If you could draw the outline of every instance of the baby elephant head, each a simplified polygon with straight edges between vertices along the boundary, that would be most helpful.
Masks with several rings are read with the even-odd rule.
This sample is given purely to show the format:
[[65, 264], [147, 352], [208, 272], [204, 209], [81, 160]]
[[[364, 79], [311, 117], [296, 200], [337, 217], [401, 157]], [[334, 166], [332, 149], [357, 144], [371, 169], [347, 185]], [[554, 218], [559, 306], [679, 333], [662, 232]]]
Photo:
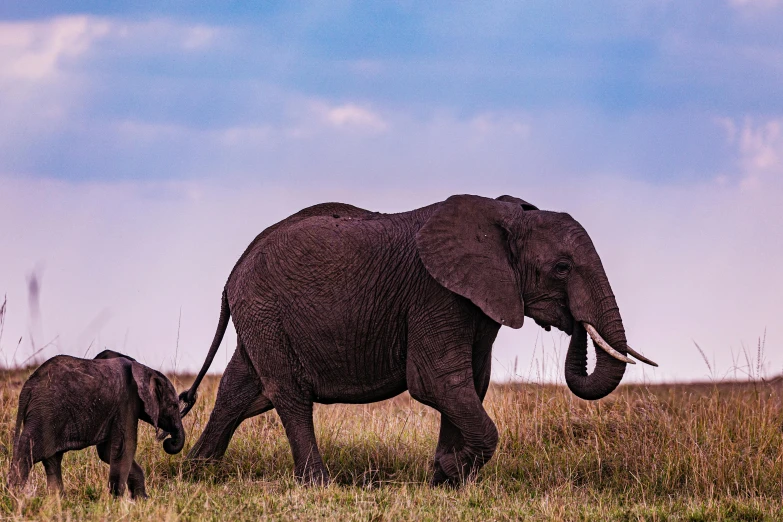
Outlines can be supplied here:
[[183, 427], [179, 410], [179, 400], [175, 389], [171, 382], [161, 373], [134, 361], [132, 365], [132, 372], [139, 398], [143, 404], [143, 410], [139, 418], [162, 430], [170, 435], [163, 443], [164, 450], [170, 454], [177, 454], [183, 449], [185, 438], [185, 432]]

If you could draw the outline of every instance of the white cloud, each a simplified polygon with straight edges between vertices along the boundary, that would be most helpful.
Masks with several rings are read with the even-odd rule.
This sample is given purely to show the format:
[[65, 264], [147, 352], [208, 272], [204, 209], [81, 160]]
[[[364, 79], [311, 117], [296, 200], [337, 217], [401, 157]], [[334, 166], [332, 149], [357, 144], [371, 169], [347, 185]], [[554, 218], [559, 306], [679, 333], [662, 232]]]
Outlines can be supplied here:
[[60, 72], [64, 60], [73, 59], [87, 53], [95, 42], [109, 33], [111, 25], [108, 21], [84, 16], [71, 16], [36, 22], [0, 22], [0, 76], [9, 79], [38, 81], [48, 79]]
[[762, 124], [754, 126], [751, 120], [747, 120], [742, 131], [740, 145], [740, 149], [743, 154], [746, 163], [749, 170], [762, 171], [772, 171], [779, 170], [781, 166], [781, 159], [780, 155], [783, 150], [783, 134], [781, 134], [781, 124], [783, 120], [770, 120]]
[[111, 29], [110, 40], [115, 46], [128, 46], [123, 50], [129, 54], [149, 52], [158, 55], [172, 52], [176, 53], [181, 50], [190, 51], [202, 51], [215, 45], [221, 38], [230, 32], [225, 28], [200, 24], [188, 24], [165, 18], [159, 18], [141, 22], [118, 19], [110, 19]]
[[386, 130], [387, 126], [387, 122], [377, 113], [368, 108], [349, 103], [337, 106], [330, 106], [323, 104], [314, 104], [315, 110], [321, 114], [325, 122], [337, 128], [356, 129], [368, 130], [374, 132], [378, 132]]
[[0, 112], [0, 148], [16, 152], [40, 142], [42, 138], [60, 128], [85, 100], [87, 81], [80, 74], [71, 72], [73, 68], [88, 57], [97, 42], [105, 38], [110, 31], [111, 25], [108, 21], [87, 16], [72, 16], [32, 22], [0, 22], [0, 102], [3, 108]]
[[[30, 147], [35, 148], [44, 138], [67, 128], [77, 133], [86, 128], [105, 128], [111, 125], [87, 115], [94, 93], [107, 90], [105, 74], [93, 74], [89, 65], [100, 53], [113, 52], [125, 58], [141, 53], [158, 54], [162, 52], [185, 53], [201, 51], [212, 45], [226, 30], [217, 27], [178, 23], [164, 18], [140, 22], [81, 15], [30, 21], [0, 21], [0, 148], [17, 153]], [[184, 130], [174, 125], [140, 122], [114, 123], [114, 130], [127, 134], [169, 137]]]
[[764, 121], [758, 122], [752, 118], [746, 116], [741, 124], [730, 118], [721, 118], [716, 121], [724, 129], [729, 145], [735, 148], [738, 156], [737, 167], [740, 172], [740, 186], [745, 190], [769, 189], [771, 184], [783, 184], [783, 119], [769, 118]]
[[215, 27], [201, 26], [194, 26], [196, 27], [187, 28], [184, 33], [184, 37], [182, 41], [182, 46], [184, 49], [193, 50], [202, 49], [210, 46], [218, 35], [219, 31]]
[[204, 49], [214, 44], [218, 37], [226, 33], [226, 29], [200, 24], [184, 24], [165, 19], [155, 19], [143, 22], [81, 15], [59, 17], [37, 21], [9, 22], [0, 22], [0, 79], [22, 81], [42, 81], [52, 79], [97, 49], [97, 43], [102, 42], [101, 49], [108, 47], [116, 50], [118, 46], [127, 46], [123, 54], [131, 54], [151, 50], [159, 53], [172, 47], [190, 51]]
[[[338, 105], [330, 105], [322, 100], [287, 94], [276, 101], [281, 105], [290, 107], [281, 121], [274, 123], [259, 123], [239, 125], [217, 126], [209, 128], [198, 128], [181, 124], [135, 120], [120, 120], [105, 128], [105, 132], [116, 133], [116, 141], [139, 144], [152, 144], [164, 141], [186, 145], [205, 146], [237, 151], [265, 144], [305, 140], [316, 140], [325, 133], [337, 129], [373, 135], [388, 130], [389, 122], [377, 112], [357, 104], [349, 103]], [[518, 126], [510, 125], [517, 132], [521, 130]]]

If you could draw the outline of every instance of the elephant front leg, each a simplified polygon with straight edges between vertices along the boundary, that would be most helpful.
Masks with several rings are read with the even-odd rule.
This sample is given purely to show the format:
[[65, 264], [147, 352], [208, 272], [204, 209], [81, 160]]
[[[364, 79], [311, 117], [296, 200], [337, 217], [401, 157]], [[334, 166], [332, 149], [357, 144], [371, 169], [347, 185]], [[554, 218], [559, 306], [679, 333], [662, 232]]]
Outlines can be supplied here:
[[440, 464], [440, 460], [447, 454], [457, 454], [463, 447], [464, 443], [460, 430], [442, 413], [438, 442], [433, 463], [433, 474], [430, 480], [430, 486], [438, 486], [450, 482], [449, 476], [445, 473]]
[[[491, 352], [499, 327], [496, 323], [488, 321], [477, 333], [472, 350], [472, 365], [474, 386], [477, 394], [482, 403], [488, 389], [491, 373]], [[439, 437], [433, 464], [434, 472], [429, 484], [436, 486], [449, 482], [449, 478], [440, 466], [440, 459], [446, 454], [456, 454], [462, 449], [464, 442], [460, 431], [445, 415], [441, 415], [441, 421]]]
[[[498, 439], [497, 429], [483, 407], [474, 377], [470, 343], [446, 348], [437, 348], [429, 343], [409, 350], [408, 373], [408, 385], [412, 397], [438, 410], [442, 416], [441, 432], [435, 458], [434, 472], [431, 481], [433, 485], [447, 483], [460, 484], [474, 477], [495, 452]], [[483, 384], [483, 379], [478, 379]]]
[[[474, 478], [478, 472], [492, 457], [497, 446], [498, 438], [497, 428], [486, 412], [472, 387], [463, 389], [464, 395], [447, 397], [443, 402], [436, 401], [435, 406], [460, 432], [463, 439], [463, 446], [449, 451], [444, 451], [437, 460], [436, 470], [448, 479], [440, 481], [455, 484], [463, 483]], [[433, 477], [433, 483], [437, 482], [437, 472]], [[473, 397], [468, 396], [473, 391]]]

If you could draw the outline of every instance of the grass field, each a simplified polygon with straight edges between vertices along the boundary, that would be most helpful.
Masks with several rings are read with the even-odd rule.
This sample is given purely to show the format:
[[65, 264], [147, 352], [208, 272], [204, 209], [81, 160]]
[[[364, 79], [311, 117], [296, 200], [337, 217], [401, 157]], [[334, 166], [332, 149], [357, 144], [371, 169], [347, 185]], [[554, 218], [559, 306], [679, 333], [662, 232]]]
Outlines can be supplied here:
[[[408, 520], [783, 520], [782, 488], [783, 484], [783, 386], [760, 383], [624, 386], [597, 404], [578, 400], [563, 387], [536, 384], [492, 385], [485, 403], [501, 434], [497, 453], [473, 483], [459, 490], [427, 487], [430, 462], [435, 447], [439, 414], [405, 396], [367, 406], [318, 406], [315, 414], [319, 444], [335, 483], [325, 488], [302, 488], [294, 481], [292, 459], [282, 427], [274, 411], [244, 422], [238, 430], [223, 462], [194, 469], [183, 458], [208, 420], [218, 381], [212, 377], [203, 383], [198, 404], [186, 419], [188, 442], [183, 453], [169, 457], [154, 440], [153, 428], [141, 423], [137, 459], [146, 472], [149, 501], [112, 500], [107, 490], [108, 466], [100, 462], [93, 448], [65, 454], [64, 465], [65, 496], [46, 496], [42, 465], [36, 465], [27, 494], [16, 495], [5, 487], [19, 388], [29, 372], [7, 371], [0, 374], [0, 467], [3, 479], [0, 489], [0, 518], [11, 520], [242, 520], [271, 519]], [[181, 391], [189, 382], [175, 380]]]

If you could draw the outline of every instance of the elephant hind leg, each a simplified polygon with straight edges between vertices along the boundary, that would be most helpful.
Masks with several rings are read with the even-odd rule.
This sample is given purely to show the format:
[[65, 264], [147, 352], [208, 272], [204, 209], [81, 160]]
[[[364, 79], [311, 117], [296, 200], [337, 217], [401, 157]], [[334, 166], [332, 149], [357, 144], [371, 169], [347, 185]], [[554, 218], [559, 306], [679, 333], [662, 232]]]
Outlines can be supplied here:
[[329, 481], [329, 476], [317, 446], [313, 420], [313, 404], [312, 393], [302, 387], [301, 383], [294, 372], [286, 337], [280, 329], [264, 340], [253, 338], [246, 340], [249, 354], [253, 357], [252, 361], [263, 386], [266, 396], [277, 412], [285, 429], [295, 463], [295, 477], [307, 485], [326, 485]]
[[244, 347], [240, 342], [221, 379], [215, 405], [205, 428], [198, 440], [188, 454], [187, 459], [212, 460], [219, 460], [224, 454], [235, 431], [243, 420], [267, 411], [273, 408], [272, 402], [264, 395], [261, 382], [246, 355]]
[[42, 460], [45, 469], [48, 489], [50, 493], [62, 493], [64, 489], [61, 472], [61, 464], [64, 452], [59, 452], [53, 456]]
[[273, 404], [269, 398], [262, 394], [259, 394], [250, 404], [243, 413], [242, 420], [256, 416], [266, 412], [274, 408]]
[[295, 464], [295, 477], [306, 485], [326, 485], [329, 481], [329, 477], [318, 448], [315, 436], [313, 420], [313, 402], [299, 399], [295, 390], [288, 390], [294, 393], [285, 393], [283, 387], [280, 394], [273, 399], [277, 411], [284, 426], [292, 452]]

